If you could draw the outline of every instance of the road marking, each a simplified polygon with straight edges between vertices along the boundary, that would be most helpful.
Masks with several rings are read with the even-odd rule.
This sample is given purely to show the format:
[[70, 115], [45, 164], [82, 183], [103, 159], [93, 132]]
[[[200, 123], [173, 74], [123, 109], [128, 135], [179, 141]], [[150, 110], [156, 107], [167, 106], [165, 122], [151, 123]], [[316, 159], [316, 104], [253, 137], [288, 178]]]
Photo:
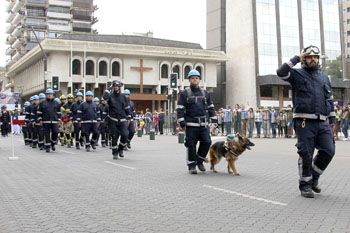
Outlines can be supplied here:
[[223, 192], [233, 194], [235, 195], [244, 197], [249, 198], [253, 200], [261, 201], [267, 203], [273, 204], [275, 205], [286, 206], [289, 204], [279, 202], [266, 199], [253, 196], [237, 192], [224, 189], [215, 187], [213, 186], [207, 185], [203, 185], [203, 187], [212, 189], [214, 190]]
[[57, 152], [61, 152], [69, 154], [76, 154], [73, 152], [71, 152], [63, 150], [60, 150]]
[[118, 164], [113, 162], [107, 161], [103, 161], [106, 163], [111, 164], [117, 166], [118, 166], [132, 170], [136, 170], [136, 168], [127, 166], [125, 165]]

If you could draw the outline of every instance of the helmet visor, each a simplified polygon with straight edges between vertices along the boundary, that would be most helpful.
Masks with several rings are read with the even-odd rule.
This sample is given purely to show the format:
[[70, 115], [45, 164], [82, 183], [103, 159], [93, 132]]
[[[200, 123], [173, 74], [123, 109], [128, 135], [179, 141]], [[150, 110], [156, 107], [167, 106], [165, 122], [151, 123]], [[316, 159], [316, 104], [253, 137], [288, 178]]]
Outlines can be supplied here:
[[303, 50], [303, 53], [308, 52], [313, 55], [319, 55], [320, 51], [318, 47], [314, 46], [310, 46], [306, 48]]

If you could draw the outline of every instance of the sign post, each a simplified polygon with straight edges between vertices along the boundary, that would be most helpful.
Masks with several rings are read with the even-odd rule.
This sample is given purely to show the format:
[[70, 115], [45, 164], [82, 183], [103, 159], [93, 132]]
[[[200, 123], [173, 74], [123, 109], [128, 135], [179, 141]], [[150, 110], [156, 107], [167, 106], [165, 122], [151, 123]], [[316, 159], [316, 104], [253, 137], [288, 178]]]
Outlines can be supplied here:
[[19, 157], [15, 157], [14, 149], [13, 134], [12, 130], [13, 128], [13, 123], [12, 116], [10, 117], [11, 119], [11, 136], [12, 152], [12, 156], [7, 159], [10, 161], [15, 161], [19, 159]]

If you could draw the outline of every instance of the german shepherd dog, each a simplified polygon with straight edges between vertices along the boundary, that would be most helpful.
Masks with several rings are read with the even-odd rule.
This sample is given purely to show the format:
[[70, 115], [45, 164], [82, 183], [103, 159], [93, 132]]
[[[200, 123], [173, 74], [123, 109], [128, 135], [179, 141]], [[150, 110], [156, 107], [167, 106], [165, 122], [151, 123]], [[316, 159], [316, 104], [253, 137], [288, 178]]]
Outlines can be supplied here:
[[218, 173], [217, 172], [214, 166], [218, 163], [219, 163], [223, 156], [226, 159], [228, 163], [227, 167], [228, 171], [229, 174], [233, 172], [236, 176], [240, 175], [236, 169], [235, 164], [236, 161], [239, 157], [246, 149], [250, 150], [251, 148], [249, 147], [255, 146], [255, 144], [251, 142], [248, 138], [242, 135], [238, 134], [236, 134], [238, 140], [233, 139], [225, 142], [226, 141], [220, 141], [213, 144], [210, 149], [209, 154], [209, 161], [205, 161], [210, 163], [211, 167], [210, 168], [214, 173]]

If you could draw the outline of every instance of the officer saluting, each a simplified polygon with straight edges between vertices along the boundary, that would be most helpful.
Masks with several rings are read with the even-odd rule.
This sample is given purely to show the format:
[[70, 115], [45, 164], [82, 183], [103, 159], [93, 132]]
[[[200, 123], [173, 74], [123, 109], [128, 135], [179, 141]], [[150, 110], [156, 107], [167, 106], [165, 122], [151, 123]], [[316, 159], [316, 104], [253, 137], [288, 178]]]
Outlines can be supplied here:
[[[124, 157], [123, 150], [126, 145], [127, 141], [128, 133], [128, 126], [130, 123], [130, 107], [127, 99], [124, 95], [120, 93], [120, 89], [123, 84], [119, 81], [115, 80], [117, 81], [113, 81], [112, 85], [113, 91], [110, 86], [104, 93], [103, 97], [107, 102], [109, 107], [109, 111], [108, 116], [110, 133], [112, 137], [112, 149], [113, 159], [118, 159], [118, 152], [120, 157]], [[117, 146], [119, 136], [121, 137], [120, 141], [119, 146]]]
[[[182, 129], [186, 131], [185, 145], [188, 151], [187, 158], [187, 163], [190, 174], [197, 174], [196, 165], [198, 166], [199, 170], [204, 172], [205, 170], [203, 163], [206, 157], [211, 144], [210, 132], [207, 113], [208, 111], [212, 123], [217, 123], [217, 118], [212, 100], [209, 93], [205, 90], [199, 87], [200, 79], [201, 79], [200, 74], [197, 70], [191, 70], [188, 75], [190, 86], [180, 93], [177, 108], [177, 115], [178, 121]], [[200, 145], [197, 152], [196, 147], [198, 141], [200, 141]]]
[[[332, 90], [328, 76], [319, 70], [319, 62], [320, 52], [317, 47], [312, 45], [302, 50], [301, 55], [291, 58], [289, 62], [283, 64], [277, 71], [278, 76], [291, 84], [293, 96], [293, 117], [294, 125], [298, 141], [296, 147], [298, 148], [299, 160], [298, 164], [300, 177], [299, 182], [299, 188], [303, 197], [311, 198], [315, 197], [313, 192], [320, 193], [321, 191], [318, 182], [320, 176], [325, 170], [335, 154], [335, 145], [332, 130], [335, 123], [335, 117]], [[301, 61], [301, 69], [297, 69], [291, 68]], [[319, 151], [313, 160], [313, 153], [316, 147]]]

